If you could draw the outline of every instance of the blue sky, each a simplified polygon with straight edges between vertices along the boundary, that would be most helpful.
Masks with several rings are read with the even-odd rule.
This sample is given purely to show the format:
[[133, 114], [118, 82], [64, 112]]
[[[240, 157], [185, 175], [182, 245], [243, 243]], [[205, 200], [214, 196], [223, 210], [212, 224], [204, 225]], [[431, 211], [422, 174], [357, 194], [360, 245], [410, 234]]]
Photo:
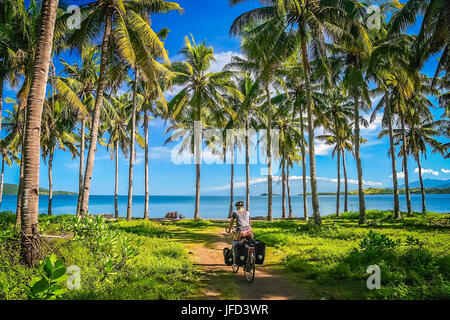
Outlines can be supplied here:
[[[153, 29], [158, 30], [164, 27], [171, 30], [166, 42], [170, 57], [174, 60], [180, 59], [178, 53], [183, 45], [184, 36], [192, 34], [197, 41], [206, 40], [207, 44], [213, 46], [217, 62], [212, 66], [213, 70], [218, 70], [228, 62], [233, 55], [239, 54], [239, 39], [229, 37], [229, 28], [233, 20], [240, 14], [259, 5], [258, 0], [231, 8], [226, 0], [179, 0], [178, 2], [185, 10], [181, 16], [176, 12], [152, 17]], [[166, 127], [163, 121], [157, 119], [151, 122], [150, 131], [150, 193], [156, 195], [192, 195], [195, 191], [195, 165], [175, 164], [171, 161], [170, 153], [175, 144], [163, 145], [165, 139], [164, 132]], [[387, 187], [392, 185], [390, 159], [387, 154], [388, 146], [388, 139], [376, 139], [380, 129], [380, 121], [376, 121], [368, 128], [362, 130], [362, 136], [369, 141], [361, 147], [365, 187]], [[54, 190], [65, 190], [77, 192], [78, 188], [78, 159], [72, 159], [70, 154], [59, 151], [55, 155], [53, 172]], [[105, 148], [99, 145], [95, 163], [91, 194], [114, 194], [114, 164]], [[203, 164], [201, 175], [201, 194], [227, 194], [230, 175], [229, 165], [219, 164]], [[336, 185], [336, 161], [331, 158], [330, 149], [318, 142], [316, 146], [317, 155], [316, 160], [319, 191], [335, 191]], [[450, 162], [437, 155], [429, 153], [422, 163], [423, 168], [428, 169], [423, 178], [450, 179]], [[134, 178], [134, 194], [144, 194], [144, 154], [142, 149], [137, 146], [137, 159]], [[259, 194], [266, 191], [265, 176], [261, 174], [262, 164], [251, 165], [252, 194]], [[119, 169], [119, 194], [126, 194], [128, 182], [128, 160], [121, 157]], [[235, 174], [235, 194], [245, 194], [245, 165], [236, 165]], [[351, 190], [358, 188], [355, 161], [351, 155], [347, 153], [347, 167]], [[301, 168], [296, 166], [291, 174], [294, 178], [291, 185], [293, 195], [301, 192], [301, 181], [296, 178], [301, 176]], [[5, 169], [5, 183], [18, 183], [18, 165]], [[47, 167], [41, 160], [40, 186], [48, 188]], [[436, 57], [432, 57], [425, 65], [423, 71], [431, 77], [437, 63]], [[409, 164], [411, 177], [409, 181], [416, 181], [418, 177], [414, 170], [417, 166], [411, 158]], [[14, 97], [16, 92], [6, 87], [5, 97]], [[279, 192], [280, 184], [274, 181], [274, 192]], [[418, 24], [410, 29], [411, 34], [418, 31]], [[401, 161], [397, 160], [397, 169], [401, 172]], [[8, 109], [12, 106], [4, 104], [4, 109]], [[439, 109], [435, 114], [443, 114]], [[61, 68], [57, 64], [57, 72]]]

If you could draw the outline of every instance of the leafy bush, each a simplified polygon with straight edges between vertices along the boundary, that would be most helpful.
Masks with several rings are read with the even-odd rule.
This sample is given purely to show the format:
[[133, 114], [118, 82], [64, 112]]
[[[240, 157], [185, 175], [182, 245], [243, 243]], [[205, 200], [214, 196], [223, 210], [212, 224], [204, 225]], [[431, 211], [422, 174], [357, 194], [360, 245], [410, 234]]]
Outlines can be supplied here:
[[28, 286], [24, 285], [23, 286], [30, 300], [53, 300], [61, 298], [62, 295], [67, 292], [67, 288], [61, 283], [66, 280], [67, 280], [68, 276], [66, 273], [66, 269], [64, 259], [58, 259], [53, 253], [51, 256], [46, 258], [39, 266], [39, 276], [33, 278]]

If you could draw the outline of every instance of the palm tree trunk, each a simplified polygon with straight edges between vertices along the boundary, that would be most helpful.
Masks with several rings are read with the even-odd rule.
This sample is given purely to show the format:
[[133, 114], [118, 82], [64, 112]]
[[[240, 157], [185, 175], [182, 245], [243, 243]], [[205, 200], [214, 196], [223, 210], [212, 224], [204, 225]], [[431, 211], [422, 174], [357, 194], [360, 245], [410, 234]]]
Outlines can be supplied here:
[[104, 34], [102, 42], [101, 53], [100, 71], [94, 112], [90, 133], [90, 137], [88, 154], [86, 162], [86, 167], [83, 186], [82, 200], [81, 205], [80, 214], [83, 215], [88, 212], [89, 196], [96, 151], [97, 147], [98, 131], [101, 110], [103, 103], [104, 90], [107, 82], [107, 72], [106, 68], [108, 60], [108, 51], [111, 33], [112, 17], [111, 12], [108, 12], [106, 16]]
[[357, 168], [358, 180], [359, 209], [360, 216], [359, 219], [359, 223], [362, 224], [366, 223], [366, 214], [364, 194], [363, 178], [361, 157], [360, 156], [360, 125], [359, 120], [360, 122], [359, 109], [359, 97], [355, 95], [354, 99], [355, 127], [355, 142], [354, 140], [355, 148], [355, 156]]
[[282, 160], [282, 181], [282, 219], [285, 219], [286, 217], [286, 179], [285, 166], [285, 162], [286, 161]]
[[119, 217], [118, 206], [118, 184], [119, 164], [119, 140], [117, 139], [115, 145], [116, 143], [115, 150], [115, 192], [114, 196], [115, 212], [115, 218], [117, 218]]
[[0, 177], [0, 209], [1, 207], [3, 193], [4, 179], [4, 170], [5, 160], [5, 156], [2, 156], [1, 172]]
[[37, 45], [36, 58], [33, 73], [33, 77], [27, 105], [27, 117], [25, 134], [24, 155], [25, 160], [24, 175], [24, 182], [21, 213], [21, 262], [32, 267], [39, 259], [40, 238], [38, 224], [39, 192], [40, 139], [40, 135], [41, 119], [47, 84], [55, 24], [58, 4], [58, 0], [43, 0], [41, 10], [41, 22], [39, 38]]
[[[20, 168], [19, 177], [19, 183], [17, 197], [16, 213], [16, 217], [15, 228], [19, 228], [21, 224], [21, 215], [22, 199], [23, 187], [24, 165], [25, 161], [23, 149], [25, 138], [24, 128], [22, 134], [22, 138], [21, 147], [22, 145], [21, 156]], [[25, 107], [23, 111], [24, 113], [24, 123], [26, 123], [27, 115], [26, 109]]]
[[399, 206], [398, 182], [396, 164], [395, 151], [392, 122], [391, 109], [390, 104], [388, 100], [388, 104], [386, 107], [387, 115], [389, 135], [390, 147], [390, 151], [392, 168], [393, 184], [394, 206], [394, 215], [396, 219], [401, 219], [401, 214]]
[[137, 67], [135, 70], [135, 78], [133, 94], [133, 104], [131, 122], [132, 125], [131, 130], [130, 154], [129, 165], [129, 176], [128, 191], [127, 214], [127, 221], [131, 221], [132, 215], [132, 208], [133, 186], [133, 175], [134, 163], [135, 151], [136, 129], [136, 121], [137, 99], [137, 88], [138, 76], [139, 78]]
[[53, 156], [53, 150], [51, 150], [49, 155], [48, 168], [48, 174], [49, 188], [49, 192], [48, 197], [49, 195], [48, 202], [48, 215], [51, 216], [52, 214], [52, 206], [53, 186], [52, 174]]
[[300, 106], [300, 123], [301, 139], [302, 139], [301, 143], [302, 165], [302, 174], [303, 196], [303, 202], [304, 218], [306, 222], [308, 219], [308, 213], [307, 196], [306, 165], [306, 154], [304, 130], [303, 119], [303, 109], [301, 105]]
[[290, 183], [290, 168], [288, 164], [287, 169], [286, 185], [287, 187], [288, 202], [289, 210], [289, 217], [290, 219], [294, 218], [292, 204], [291, 200]]
[[420, 155], [418, 155], [417, 154], [416, 159], [418, 166], [419, 174], [420, 188], [421, 186], [422, 203], [422, 213], [425, 213], [426, 211], [426, 203], [424, 186], [423, 181], [422, 172], [422, 168], [420, 160]]
[[402, 140], [403, 165], [404, 175], [405, 187], [405, 191], [407, 206], [407, 211], [408, 211], [407, 215], [408, 217], [412, 216], [412, 209], [410, 196], [409, 181], [409, 176], [407, 159], [406, 144], [405, 126], [405, 122], [404, 117], [402, 113], [400, 113], [401, 122]]
[[199, 208], [200, 202], [200, 165], [198, 162], [196, 165], [196, 186], [195, 205], [194, 220], [199, 220], [200, 218]]
[[319, 202], [317, 188], [316, 169], [314, 141], [314, 123], [312, 107], [312, 97], [310, 81], [310, 68], [307, 50], [306, 45], [306, 39], [303, 37], [301, 46], [303, 65], [305, 72], [305, 78], [306, 94], [307, 98], [306, 101], [308, 124], [309, 155], [310, 175], [310, 179], [312, 199], [312, 203], [314, 220], [316, 225], [322, 225], [320, 214], [319, 207]]
[[233, 211], [234, 192], [234, 142], [233, 145], [231, 147], [231, 170], [230, 177], [231, 175], [230, 182], [230, 202], [228, 218], [231, 218]]
[[345, 150], [342, 150], [342, 161], [343, 165], [344, 181], [344, 212], [348, 212], [348, 182], [346, 166], [345, 155]]
[[83, 179], [84, 165], [85, 143], [85, 121], [84, 116], [81, 122], [81, 124], [80, 136], [81, 136], [79, 162], [79, 191], [77, 203], [76, 216], [80, 215], [80, 210], [83, 191]]
[[144, 219], [147, 220], [149, 219], [149, 153], [148, 155], [149, 149], [149, 143], [148, 122], [148, 111], [147, 108], [144, 112], [144, 125], [145, 147], [145, 190], [144, 211]]
[[338, 140], [337, 155], [337, 184], [336, 203], [336, 216], [339, 217], [340, 215], [340, 187], [341, 183], [340, 170], [340, 162], [341, 150], [339, 146], [340, 142]]
[[250, 212], [250, 182], [249, 163], [249, 129], [248, 116], [247, 114], [246, 125], [246, 131], [245, 144], [246, 170], [246, 210]]
[[268, 220], [271, 221], [273, 220], [272, 205], [272, 157], [271, 124], [272, 126], [271, 117], [271, 100], [269, 86], [270, 85], [266, 84], [266, 96], [269, 109], [268, 121], [267, 128], [267, 147], [268, 169], [268, 196], [267, 194], [268, 200]]

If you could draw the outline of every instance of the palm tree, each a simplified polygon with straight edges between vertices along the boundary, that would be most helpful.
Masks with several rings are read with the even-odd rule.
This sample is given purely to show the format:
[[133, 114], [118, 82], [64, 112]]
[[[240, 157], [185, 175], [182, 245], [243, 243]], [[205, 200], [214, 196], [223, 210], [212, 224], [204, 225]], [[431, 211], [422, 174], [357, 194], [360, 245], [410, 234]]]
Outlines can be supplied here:
[[245, 154], [246, 176], [246, 210], [250, 211], [250, 141], [251, 135], [250, 133], [251, 123], [257, 120], [254, 109], [260, 105], [264, 98], [263, 91], [260, 86], [258, 79], [253, 79], [249, 74], [245, 74], [237, 79], [237, 86], [243, 96], [243, 99], [238, 112], [237, 111], [235, 120], [239, 125], [240, 127], [245, 126]]
[[78, 110], [78, 119], [81, 124], [80, 128], [79, 173], [79, 192], [78, 196], [76, 214], [79, 215], [83, 190], [85, 149], [86, 145], [85, 137], [86, 125], [89, 119], [88, 115], [93, 112], [95, 99], [94, 94], [96, 83], [98, 79], [99, 63], [98, 49], [92, 45], [91, 47], [84, 47], [81, 51], [81, 67], [76, 63], [71, 65], [61, 59], [67, 77], [59, 76], [56, 81], [56, 86], [60, 99], [64, 100], [64, 102]]
[[80, 213], [87, 213], [90, 188], [97, 145], [101, 108], [103, 104], [104, 91], [107, 84], [107, 66], [111, 48], [117, 49], [120, 55], [131, 64], [134, 68], [138, 66], [142, 69], [144, 75], [150, 79], [154, 78], [155, 69], [161, 65], [152, 57], [152, 49], [164, 53], [164, 46], [150, 26], [147, 15], [152, 13], [165, 12], [173, 10], [182, 10], [178, 4], [161, 0], [150, 1], [142, 0], [131, 1], [123, 0], [97, 0], [80, 6], [81, 14], [86, 18], [82, 21], [80, 29], [74, 31], [68, 40], [69, 44], [78, 48], [82, 48], [87, 45], [91, 45], [92, 39], [96, 38], [99, 30], [104, 30], [101, 47], [100, 70], [94, 110], [90, 133], [89, 149], [86, 164], [83, 187], [82, 203]]
[[345, 103], [345, 99], [342, 98], [342, 88], [337, 87], [329, 93], [330, 107], [322, 111], [322, 115], [325, 134], [317, 137], [319, 140], [323, 140], [326, 144], [334, 146], [332, 153], [332, 157], [337, 156], [337, 181], [336, 204], [336, 216], [340, 217], [340, 195], [341, 177], [340, 173], [341, 161], [341, 155], [344, 151], [342, 146], [344, 137], [345, 137], [350, 129], [348, 123], [352, 116], [352, 105]]
[[268, 220], [272, 221], [272, 162], [274, 157], [272, 147], [272, 119], [275, 112], [271, 96], [270, 87], [279, 83], [281, 79], [276, 76], [276, 72], [281, 66], [283, 59], [291, 55], [293, 50], [293, 45], [292, 34], [285, 33], [279, 18], [275, 18], [255, 26], [250, 24], [245, 28], [231, 28], [232, 32], [236, 33], [238, 29], [242, 40], [241, 45], [241, 49], [248, 58], [233, 57], [232, 61], [226, 68], [235, 68], [245, 73], [252, 74], [261, 84], [266, 96], [266, 100], [262, 117], [266, 131], [266, 148], [268, 167]]
[[54, 153], [57, 147], [58, 148], [63, 151], [69, 150], [73, 157], [78, 156], [78, 151], [76, 145], [76, 137], [73, 131], [76, 124], [74, 120], [76, 118], [69, 108], [69, 111], [59, 99], [54, 97], [53, 99], [57, 99], [55, 103], [51, 102], [52, 98], [46, 100], [42, 117], [41, 134], [41, 149], [44, 162], [48, 162], [49, 199], [48, 200], [48, 215], [52, 215], [52, 196], [53, 184], [52, 173]]
[[40, 149], [40, 131], [35, 128], [40, 128], [42, 111], [45, 98], [45, 93], [50, 63], [53, 38], [58, 4], [58, 0], [43, 0], [41, 11], [41, 23], [39, 39], [37, 45], [33, 77], [28, 97], [27, 114], [24, 143], [23, 149], [24, 153], [24, 168], [22, 205], [21, 220], [21, 230], [22, 234], [21, 245], [21, 254], [22, 262], [30, 266], [34, 265], [37, 261], [39, 257], [38, 203], [39, 199], [39, 171]]
[[364, 194], [362, 163], [360, 153], [360, 109], [366, 110], [370, 108], [371, 102], [369, 94], [368, 83], [365, 74], [370, 56], [372, 51], [372, 42], [364, 25], [358, 22], [355, 15], [360, 11], [352, 11], [349, 15], [351, 18], [352, 23], [347, 26], [338, 43], [332, 45], [332, 52], [336, 55], [341, 57], [344, 69], [343, 84], [344, 91], [353, 98], [354, 112], [354, 119], [355, 151], [355, 156], [357, 168], [358, 178], [359, 212], [360, 214], [359, 223], [363, 225], [366, 221], [366, 212]]
[[115, 210], [115, 216], [117, 219], [119, 215], [118, 206], [118, 189], [119, 157], [119, 148], [126, 158], [128, 154], [130, 145], [130, 137], [128, 129], [131, 115], [130, 111], [130, 107], [132, 104], [132, 100], [128, 94], [124, 94], [116, 98], [108, 96], [107, 99], [111, 105], [111, 115], [108, 124], [109, 139], [107, 143], [107, 149], [111, 149], [111, 158], [115, 160], [115, 192], [114, 196]]
[[0, 182], [0, 209], [1, 207], [3, 192], [4, 174], [5, 162], [7, 163], [9, 167], [12, 167], [12, 163], [13, 161], [17, 163], [19, 163], [20, 162], [18, 157], [14, 149], [17, 146], [11, 145], [9, 139], [3, 139], [0, 143], [0, 155], [2, 159], [1, 163]]
[[430, 56], [442, 52], [435, 74], [433, 84], [440, 75], [442, 71], [448, 72], [449, 45], [448, 38], [448, 19], [450, 12], [450, 2], [442, 0], [409, 0], [399, 11], [395, 12], [390, 21], [390, 30], [392, 34], [398, 34], [405, 30], [416, 22], [418, 14], [423, 15], [422, 25], [412, 48], [411, 63], [412, 68], [419, 69], [423, 66], [424, 62], [428, 60]]
[[[226, 105], [227, 101], [223, 96], [223, 94], [233, 95], [239, 98], [240, 94], [231, 79], [233, 73], [228, 71], [214, 72], [208, 72], [212, 61], [214, 61], [213, 47], [207, 47], [205, 42], [197, 45], [191, 35], [192, 40], [185, 36], [185, 46], [180, 52], [187, 59], [183, 62], [177, 62], [172, 65], [172, 71], [176, 73], [173, 83], [184, 87], [182, 90], [172, 98], [168, 105], [169, 114], [171, 118], [173, 125], [169, 128], [168, 132], [178, 129], [184, 129], [191, 133], [185, 139], [179, 151], [180, 153], [187, 149], [194, 155], [196, 170], [196, 190], [194, 219], [200, 219], [199, 204], [200, 206], [200, 182], [202, 135], [202, 128], [208, 126], [208, 119], [213, 111]], [[173, 141], [177, 135], [173, 134], [167, 141]]]
[[[324, 0], [290, 0], [284, 1], [273, 0], [261, 2], [266, 6], [248, 11], [237, 18], [233, 23], [231, 30], [232, 33], [237, 33], [251, 21], [259, 22], [269, 19], [276, 19], [281, 15], [281, 28], [285, 29], [289, 29], [289, 32], [296, 32], [295, 41], [300, 41], [300, 49], [305, 78], [306, 108], [308, 119], [309, 157], [310, 167], [310, 177], [314, 220], [316, 224], [321, 225], [317, 187], [314, 142], [314, 126], [313, 113], [314, 105], [312, 96], [311, 81], [311, 69], [308, 52], [308, 44], [313, 55], [321, 61], [322, 68], [327, 74], [329, 69], [327, 62], [324, 31], [326, 31], [328, 36], [334, 39], [341, 37], [343, 27], [340, 26], [348, 24], [348, 20], [351, 20], [346, 13], [348, 9], [352, 10], [356, 8], [356, 4], [351, 1], [345, 0], [337, 2], [332, 2]], [[229, 0], [231, 5], [236, 5], [246, 0]], [[267, 42], [272, 42], [269, 38]]]

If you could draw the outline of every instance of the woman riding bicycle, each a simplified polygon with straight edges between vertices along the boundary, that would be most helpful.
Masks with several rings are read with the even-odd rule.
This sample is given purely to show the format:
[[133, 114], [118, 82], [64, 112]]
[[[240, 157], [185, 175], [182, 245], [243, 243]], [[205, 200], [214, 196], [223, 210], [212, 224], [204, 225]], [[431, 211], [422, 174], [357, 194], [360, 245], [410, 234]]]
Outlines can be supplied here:
[[251, 226], [250, 216], [249, 212], [244, 209], [244, 201], [239, 201], [235, 203], [236, 211], [233, 212], [230, 223], [227, 233], [230, 233], [235, 220], [236, 222], [236, 231], [235, 235], [234, 240], [237, 241], [245, 240], [254, 238], [253, 232]]

